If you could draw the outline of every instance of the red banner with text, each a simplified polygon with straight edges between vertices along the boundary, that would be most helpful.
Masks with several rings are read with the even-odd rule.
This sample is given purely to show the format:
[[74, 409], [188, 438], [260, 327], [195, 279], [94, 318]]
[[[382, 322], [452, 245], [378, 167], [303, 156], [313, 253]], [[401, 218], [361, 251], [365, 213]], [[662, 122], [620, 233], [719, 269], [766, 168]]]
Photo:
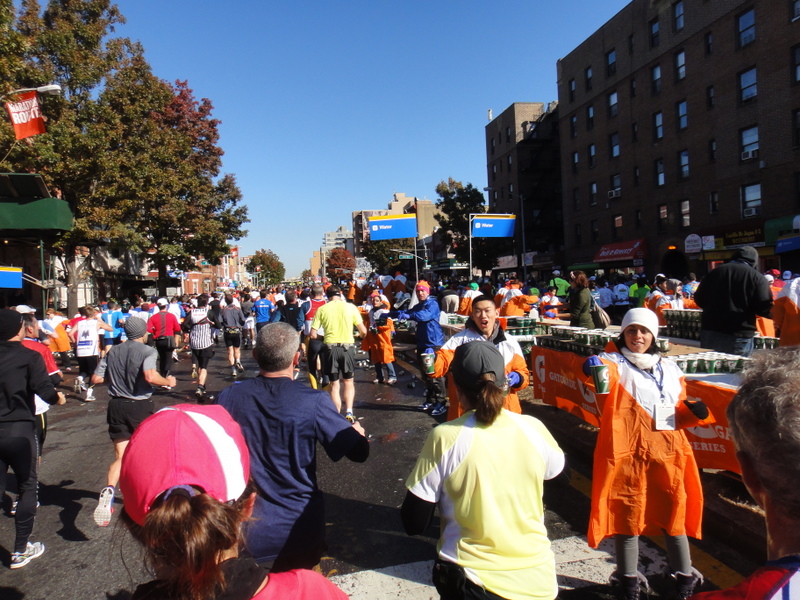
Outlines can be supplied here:
[[45, 123], [39, 105], [36, 90], [19, 94], [17, 101], [5, 103], [12, 123], [17, 141], [34, 135], [45, 133]]

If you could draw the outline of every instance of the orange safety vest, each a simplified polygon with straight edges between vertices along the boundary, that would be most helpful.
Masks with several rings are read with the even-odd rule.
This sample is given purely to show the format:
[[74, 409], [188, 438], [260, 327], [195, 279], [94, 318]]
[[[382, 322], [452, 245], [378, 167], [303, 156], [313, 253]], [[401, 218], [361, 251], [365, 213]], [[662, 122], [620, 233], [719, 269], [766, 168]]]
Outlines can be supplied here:
[[785, 346], [800, 345], [800, 279], [795, 279], [782, 288], [773, 306], [772, 313], [775, 329], [780, 331], [780, 346]]

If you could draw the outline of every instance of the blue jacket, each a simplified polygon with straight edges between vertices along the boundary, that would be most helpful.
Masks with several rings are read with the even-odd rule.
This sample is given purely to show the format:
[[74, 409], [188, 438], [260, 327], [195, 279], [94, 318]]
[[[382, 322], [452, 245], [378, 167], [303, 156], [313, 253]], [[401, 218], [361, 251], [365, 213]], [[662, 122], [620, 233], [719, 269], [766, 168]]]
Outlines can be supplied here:
[[417, 322], [416, 335], [416, 344], [418, 348], [429, 349], [436, 346], [442, 346], [444, 342], [443, 332], [439, 322], [440, 314], [440, 309], [438, 303], [433, 297], [429, 296], [425, 301], [417, 304], [407, 311], [392, 311], [391, 317], [395, 319], [406, 320], [412, 320]]

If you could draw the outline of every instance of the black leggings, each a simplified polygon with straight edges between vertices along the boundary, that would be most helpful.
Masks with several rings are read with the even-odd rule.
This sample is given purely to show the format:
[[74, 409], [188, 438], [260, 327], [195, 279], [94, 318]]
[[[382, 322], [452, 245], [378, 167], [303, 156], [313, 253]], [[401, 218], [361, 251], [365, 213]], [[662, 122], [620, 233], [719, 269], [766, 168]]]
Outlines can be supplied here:
[[318, 387], [322, 387], [322, 383], [319, 378], [324, 374], [324, 370], [317, 371], [317, 360], [320, 356], [324, 345], [323, 339], [319, 338], [315, 339], [309, 338], [307, 352], [307, 363], [309, 374], [313, 376], [318, 382]]
[[15, 517], [16, 537], [13, 552], [24, 552], [33, 528], [37, 504], [37, 458], [38, 454], [34, 421], [13, 421], [11, 422], [0, 422], [0, 499], [5, 492], [6, 472], [10, 466], [16, 477], [19, 496]]

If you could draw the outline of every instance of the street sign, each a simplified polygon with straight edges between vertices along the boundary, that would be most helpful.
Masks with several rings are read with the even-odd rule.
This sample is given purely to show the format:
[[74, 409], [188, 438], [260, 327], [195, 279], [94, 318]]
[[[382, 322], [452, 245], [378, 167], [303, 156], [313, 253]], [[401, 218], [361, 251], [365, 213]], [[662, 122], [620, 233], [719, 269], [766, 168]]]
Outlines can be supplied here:
[[398, 257], [399, 260], [410, 260], [414, 258], [414, 256], [413, 255], [405, 254], [400, 254]]

